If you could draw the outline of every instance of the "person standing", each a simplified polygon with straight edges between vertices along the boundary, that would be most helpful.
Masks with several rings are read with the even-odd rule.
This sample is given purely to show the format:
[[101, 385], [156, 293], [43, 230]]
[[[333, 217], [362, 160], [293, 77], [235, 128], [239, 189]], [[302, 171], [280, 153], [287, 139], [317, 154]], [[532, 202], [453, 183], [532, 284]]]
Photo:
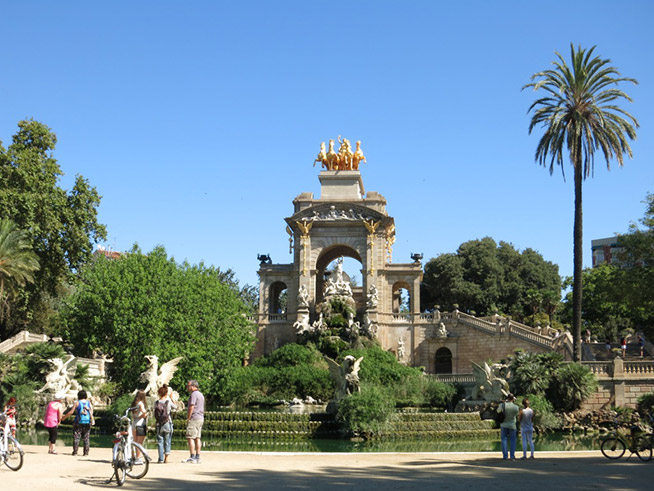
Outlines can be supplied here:
[[187, 389], [190, 395], [188, 403], [186, 436], [190, 453], [190, 457], [183, 462], [187, 463], [200, 464], [201, 437], [201, 432], [204, 420], [204, 410], [205, 402], [203, 394], [199, 390], [197, 380], [189, 380], [187, 384]]
[[88, 457], [90, 445], [90, 431], [91, 427], [94, 423], [93, 410], [92, 404], [87, 399], [88, 396], [86, 390], [80, 390], [77, 397], [78, 399], [70, 410], [64, 416], [61, 421], [63, 421], [74, 413], [75, 415], [73, 423], [73, 448], [72, 455], [76, 456], [78, 452], [80, 438], [83, 442], [83, 455]]
[[643, 358], [644, 356], [644, 339], [643, 335], [639, 335], [638, 337], [638, 341], [640, 350], [640, 357]]
[[627, 341], [625, 336], [624, 335], [621, 339], [620, 344], [621, 344], [622, 356], [623, 359], [626, 358]]
[[528, 399], [524, 397], [523, 402], [523, 407], [520, 411], [518, 417], [520, 424], [523, 454], [522, 460], [527, 458], [527, 447], [530, 447], [530, 458], [534, 458], [533, 428], [534, 416], [534, 411], [530, 407], [530, 403]]
[[[519, 407], [514, 403], [515, 397], [510, 392], [503, 403], [499, 405], [497, 412], [499, 413], [504, 412], [504, 421], [500, 424], [501, 434], [501, 443], [503, 458], [505, 461], [510, 456], [510, 460], [515, 460], [516, 438], [517, 434], [516, 419], [519, 413]], [[510, 453], [509, 450], [509, 443], [510, 445]]]
[[169, 396], [169, 387], [165, 384], [158, 389], [159, 400], [155, 401], [154, 412], [156, 423], [156, 434], [159, 458], [157, 463], [167, 463], [171, 451], [171, 447], [173, 428], [171, 412], [177, 408]]
[[44, 427], [46, 427], [48, 431], [49, 437], [48, 436], [49, 447], [48, 454], [57, 454], [56, 447], [56, 442], [58, 435], [58, 428], [59, 424], [62, 419], [64, 407], [61, 401], [64, 395], [63, 393], [58, 393], [54, 395], [53, 400], [49, 402], [46, 408], [44, 419]]
[[[148, 411], [146, 405], [146, 396], [144, 390], [137, 390], [136, 394], [132, 402], [131, 407], [135, 409], [132, 410], [132, 419], [134, 431], [133, 437], [135, 442], [141, 445], [143, 445], [147, 432], [147, 423]], [[141, 464], [142, 462], [140, 452], [137, 448], [135, 464]]]

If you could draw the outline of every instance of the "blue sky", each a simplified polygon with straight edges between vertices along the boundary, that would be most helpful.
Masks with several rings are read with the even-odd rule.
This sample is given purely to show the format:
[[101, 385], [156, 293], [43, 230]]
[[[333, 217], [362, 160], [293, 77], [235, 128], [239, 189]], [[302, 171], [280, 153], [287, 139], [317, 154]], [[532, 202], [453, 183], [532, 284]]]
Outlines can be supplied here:
[[567, 56], [570, 43], [598, 47], [595, 51], [640, 85], [622, 87], [635, 101], [625, 106], [642, 124], [633, 147], [634, 158], [608, 172], [602, 160], [596, 161], [595, 174], [584, 186], [584, 264], [591, 265], [590, 240], [621, 232], [643, 215], [645, 194], [654, 191], [653, 87], [654, 3], [647, 1], [451, 2], [421, 1], [304, 1], [174, 2], [162, 1], [66, 2], [2, 0], [1, 7], [0, 139], [8, 145], [19, 120], [31, 117], [50, 126], [60, 140], [54, 155], [65, 173], [61, 186], [69, 188], [76, 173], [84, 175], [103, 195], [98, 218], [108, 227], [107, 247], [124, 251], [136, 242], [147, 252], [160, 243], [179, 261], [200, 262], [233, 269], [241, 283], [258, 284], [256, 253], [270, 253], [274, 262], [291, 262], [283, 218], [293, 214], [292, 200], [303, 191], [319, 196], [318, 168], [311, 167], [321, 142], [340, 135], [361, 143], [368, 162], [361, 167], [364, 186], [385, 196], [398, 230], [393, 262], [410, 262], [410, 252], [423, 252], [426, 259], [455, 250], [464, 241], [487, 236], [537, 250], [548, 260], [558, 264], [562, 275], [572, 274], [573, 189], [570, 168], [566, 168], [567, 181], [533, 162], [540, 131], [528, 136], [528, 108], [536, 94], [521, 88], [535, 72], [549, 68], [556, 50]]

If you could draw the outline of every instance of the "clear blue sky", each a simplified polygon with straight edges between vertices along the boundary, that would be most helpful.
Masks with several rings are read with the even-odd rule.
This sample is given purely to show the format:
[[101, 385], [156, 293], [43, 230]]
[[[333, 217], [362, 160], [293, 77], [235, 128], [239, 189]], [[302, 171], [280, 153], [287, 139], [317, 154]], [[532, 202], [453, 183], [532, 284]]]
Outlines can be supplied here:
[[84, 174], [103, 196], [98, 216], [108, 229], [107, 247], [124, 251], [137, 241], [145, 252], [160, 244], [179, 261], [200, 262], [233, 269], [241, 283], [258, 284], [256, 253], [270, 253], [274, 262], [291, 262], [283, 218], [293, 214], [292, 200], [303, 191], [319, 196], [318, 168], [311, 167], [321, 142], [341, 135], [353, 141], [361, 140], [368, 162], [361, 167], [365, 189], [384, 194], [398, 230], [393, 262], [410, 262], [410, 252], [423, 252], [426, 259], [455, 250], [464, 241], [487, 236], [512, 243], [517, 249], [532, 248], [559, 265], [562, 276], [572, 273], [573, 185], [558, 172], [552, 176], [533, 161], [540, 132], [528, 136], [528, 108], [536, 95], [521, 89], [533, 73], [550, 67], [556, 50], [568, 56], [570, 43], [597, 47], [596, 53], [611, 60], [624, 76], [636, 78], [641, 85], [622, 87], [635, 101], [625, 107], [640, 120], [639, 138], [633, 145], [634, 158], [608, 172], [602, 160], [596, 161], [595, 176], [584, 185], [584, 264], [591, 265], [590, 240], [621, 232], [643, 215], [646, 192], [654, 192], [654, 63], [654, 3], [649, 1], [449, 2], [425, 1], [159, 1], [71, 2], [2, 0], [1, 7], [0, 138], [8, 145], [19, 120], [30, 117], [49, 125], [60, 139], [55, 154], [65, 174], [61, 184], [68, 189], [76, 173]]

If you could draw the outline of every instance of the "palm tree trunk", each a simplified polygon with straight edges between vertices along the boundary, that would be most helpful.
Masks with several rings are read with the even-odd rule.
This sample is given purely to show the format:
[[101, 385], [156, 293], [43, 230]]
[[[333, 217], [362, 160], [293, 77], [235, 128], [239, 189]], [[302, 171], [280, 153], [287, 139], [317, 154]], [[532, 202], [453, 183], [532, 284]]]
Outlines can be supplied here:
[[573, 309], [573, 351], [574, 361], [580, 362], [582, 359], [581, 340], [582, 308], [582, 282], [583, 260], [583, 228], [582, 205], [582, 194], [583, 172], [581, 155], [576, 155], [574, 169], [575, 207], [573, 240], [574, 244], [573, 249]]

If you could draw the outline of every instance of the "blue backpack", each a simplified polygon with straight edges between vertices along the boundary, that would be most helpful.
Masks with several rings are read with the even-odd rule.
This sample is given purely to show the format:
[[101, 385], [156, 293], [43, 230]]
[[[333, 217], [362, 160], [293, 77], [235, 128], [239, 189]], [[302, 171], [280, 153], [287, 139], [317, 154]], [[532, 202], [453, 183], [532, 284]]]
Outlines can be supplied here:
[[80, 424], [90, 424], [91, 420], [91, 407], [89, 401], [79, 401], [77, 409], [77, 422]]

